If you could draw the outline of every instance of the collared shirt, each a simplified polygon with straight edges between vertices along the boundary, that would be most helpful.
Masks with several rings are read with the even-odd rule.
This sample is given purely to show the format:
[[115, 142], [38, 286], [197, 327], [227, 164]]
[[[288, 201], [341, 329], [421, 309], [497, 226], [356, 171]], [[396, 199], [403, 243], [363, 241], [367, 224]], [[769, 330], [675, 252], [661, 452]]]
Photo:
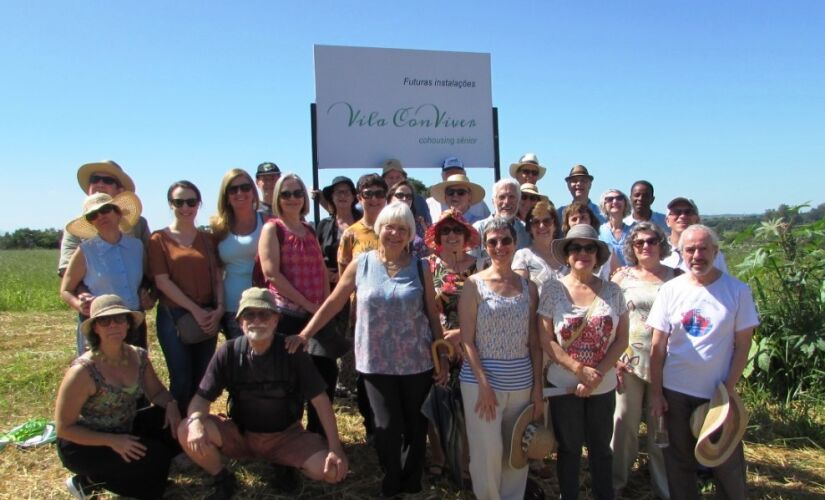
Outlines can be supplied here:
[[[462, 214], [466, 221], [471, 224], [488, 217], [492, 214], [483, 200], [475, 204], [471, 205], [467, 212]], [[433, 197], [429, 197], [426, 201], [432, 221], [438, 221], [442, 213], [447, 210], [449, 206], [434, 199]]]
[[[64, 231], [62, 239], [58, 267], [58, 275], [62, 277], [70, 261], [72, 256], [81, 242], [81, 239], [69, 233]], [[150, 234], [148, 224], [145, 218], [141, 216], [136, 224], [126, 233], [140, 240], [143, 244], [144, 248], [148, 248]]]
[[144, 248], [139, 239], [124, 234], [117, 243], [113, 244], [108, 243], [98, 236], [84, 241], [80, 244], [86, 264], [86, 273], [82, 280], [93, 295], [115, 294], [121, 297], [128, 308], [133, 311], [140, 310], [140, 303], [138, 290], [143, 278]]
[[[671, 232], [666, 222], [666, 214], [656, 212], [652, 212], [651, 216], [649, 221], [657, 225], [669, 236]], [[642, 221], [635, 220], [632, 213], [624, 218], [623, 222], [632, 228], [635, 224]]]

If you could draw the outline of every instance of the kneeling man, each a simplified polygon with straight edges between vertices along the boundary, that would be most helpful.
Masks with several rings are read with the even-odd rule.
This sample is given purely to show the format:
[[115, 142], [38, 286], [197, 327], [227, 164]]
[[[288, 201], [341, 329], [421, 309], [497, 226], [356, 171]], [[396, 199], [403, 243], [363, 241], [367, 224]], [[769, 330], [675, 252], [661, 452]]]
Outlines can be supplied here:
[[[337, 483], [346, 476], [348, 465], [339, 437], [334, 414], [322, 380], [309, 357], [303, 350], [289, 355], [284, 347], [283, 337], [274, 333], [280, 317], [269, 290], [251, 287], [242, 293], [237, 317], [245, 335], [223, 344], [212, 358], [195, 396], [189, 405], [188, 418], [182, 421], [178, 433], [180, 444], [191, 459], [214, 477], [215, 491], [209, 498], [230, 498], [236, 487], [234, 475], [222, 464], [222, 456], [239, 459], [260, 458], [273, 464], [297, 467], [311, 479]], [[317, 411], [327, 439], [304, 430], [300, 422], [303, 402], [309, 400]], [[209, 415], [210, 406], [225, 389], [229, 392], [229, 417]]]

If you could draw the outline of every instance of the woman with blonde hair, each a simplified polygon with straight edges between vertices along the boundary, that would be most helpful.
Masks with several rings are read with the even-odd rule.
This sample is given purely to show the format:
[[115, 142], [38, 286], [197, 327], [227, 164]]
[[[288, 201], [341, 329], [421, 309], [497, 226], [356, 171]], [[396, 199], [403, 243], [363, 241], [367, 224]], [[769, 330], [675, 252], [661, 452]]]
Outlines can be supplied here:
[[211, 217], [210, 222], [211, 232], [217, 246], [223, 273], [224, 302], [223, 327], [225, 336], [229, 339], [241, 336], [242, 332], [235, 318], [241, 294], [244, 290], [252, 286], [252, 272], [258, 249], [258, 242], [264, 221], [262, 214], [257, 211], [259, 204], [258, 192], [253, 179], [245, 170], [233, 168], [224, 175], [220, 187], [216, 214]]

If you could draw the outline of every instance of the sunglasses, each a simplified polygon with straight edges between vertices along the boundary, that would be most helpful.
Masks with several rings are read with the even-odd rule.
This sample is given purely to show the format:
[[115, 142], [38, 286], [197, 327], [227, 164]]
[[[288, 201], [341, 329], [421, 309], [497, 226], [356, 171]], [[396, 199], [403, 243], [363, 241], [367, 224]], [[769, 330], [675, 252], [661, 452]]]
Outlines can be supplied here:
[[640, 249], [647, 245], [652, 247], [658, 245], [660, 242], [659, 238], [651, 237], [652, 238], [641, 239], [635, 239], [632, 244], [635, 248]]
[[361, 195], [364, 199], [381, 198], [386, 198], [386, 191], [382, 189], [377, 190], [365, 190], [361, 191]]
[[690, 216], [695, 215], [696, 212], [691, 208], [686, 208], [682, 209], [676, 208], [678, 209], [671, 209], [669, 213], [669, 215], [670, 215], [677, 218], [683, 215]]
[[502, 246], [508, 246], [513, 244], [514, 242], [513, 238], [508, 236], [509, 237], [497, 238], [491, 238], [486, 240], [485, 245], [493, 248], [499, 246], [499, 244]]
[[237, 185], [231, 185], [227, 188], [226, 192], [230, 195], [236, 195], [239, 191], [245, 193], [249, 193], [253, 188], [253, 184], [249, 183], [245, 183]]
[[540, 201], [541, 200], [541, 196], [540, 195], [528, 194], [522, 194], [522, 198], [529, 201], [536, 202]]
[[116, 324], [125, 324], [128, 320], [126, 314], [119, 314], [117, 315], [108, 316], [95, 319], [95, 324], [105, 327], [107, 327], [113, 323]]
[[99, 175], [91, 175], [89, 179], [89, 184], [96, 184], [101, 182], [107, 185], [119, 185], [119, 181], [116, 178], [107, 176]]
[[567, 254], [573, 254], [578, 253], [582, 251], [587, 254], [595, 254], [598, 250], [598, 246], [593, 243], [583, 245], [576, 243], [572, 243], [567, 246]]
[[113, 211], [119, 213], [119, 209], [113, 205], [104, 205], [98, 209], [86, 215], [85, 218], [88, 222], [92, 222], [96, 220], [99, 215], [103, 215], [108, 214]]
[[190, 198], [186, 199], [173, 199], [169, 201], [177, 208], [181, 208], [185, 205], [192, 207], [196, 207], [200, 201], [195, 198]]
[[523, 168], [519, 170], [519, 174], [520, 173], [530, 176], [538, 176], [540, 171], [536, 170]]
[[405, 193], [397, 192], [393, 195], [396, 199], [404, 201], [412, 200], [414, 196], [410, 193]]
[[265, 321], [269, 321], [273, 317], [275, 313], [270, 310], [262, 309], [264, 310], [245, 310], [241, 315], [242, 319], [248, 322], [253, 322], [257, 320]]
[[279, 194], [281, 198], [288, 200], [294, 197], [296, 199], [304, 197], [305, 193], [304, 189], [298, 189], [291, 191], [281, 191]]
[[464, 196], [470, 193], [471, 192], [467, 189], [456, 189], [449, 188], [445, 189], [445, 195], [448, 196]]
[[465, 234], [465, 228], [456, 225], [454, 226], [442, 226], [438, 231], [440, 236], [447, 236], [451, 233], [460, 234]]
[[531, 221], [531, 225], [540, 226], [554, 226], [555, 224], [555, 220], [551, 217], [547, 217], [539, 219], [534, 219]]
[[606, 204], [607, 203], [611, 203], [619, 201], [624, 201], [623, 197], [619, 196], [606, 196], [604, 199]]

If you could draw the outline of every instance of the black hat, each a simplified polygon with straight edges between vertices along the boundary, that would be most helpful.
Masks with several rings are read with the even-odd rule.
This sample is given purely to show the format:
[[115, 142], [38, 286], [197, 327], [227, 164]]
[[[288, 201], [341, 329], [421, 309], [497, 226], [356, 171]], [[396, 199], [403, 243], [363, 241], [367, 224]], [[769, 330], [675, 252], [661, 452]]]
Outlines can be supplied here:
[[337, 176], [332, 180], [331, 184], [327, 186], [322, 189], [322, 194], [325, 200], [329, 203], [333, 203], [332, 198], [332, 192], [335, 186], [342, 183], [346, 184], [350, 188], [351, 192], [355, 193], [356, 189], [354, 184], [352, 180], [345, 176]]
[[256, 177], [263, 175], [268, 175], [281, 174], [279, 167], [275, 164], [271, 162], [266, 162], [259, 164], [257, 168]]

